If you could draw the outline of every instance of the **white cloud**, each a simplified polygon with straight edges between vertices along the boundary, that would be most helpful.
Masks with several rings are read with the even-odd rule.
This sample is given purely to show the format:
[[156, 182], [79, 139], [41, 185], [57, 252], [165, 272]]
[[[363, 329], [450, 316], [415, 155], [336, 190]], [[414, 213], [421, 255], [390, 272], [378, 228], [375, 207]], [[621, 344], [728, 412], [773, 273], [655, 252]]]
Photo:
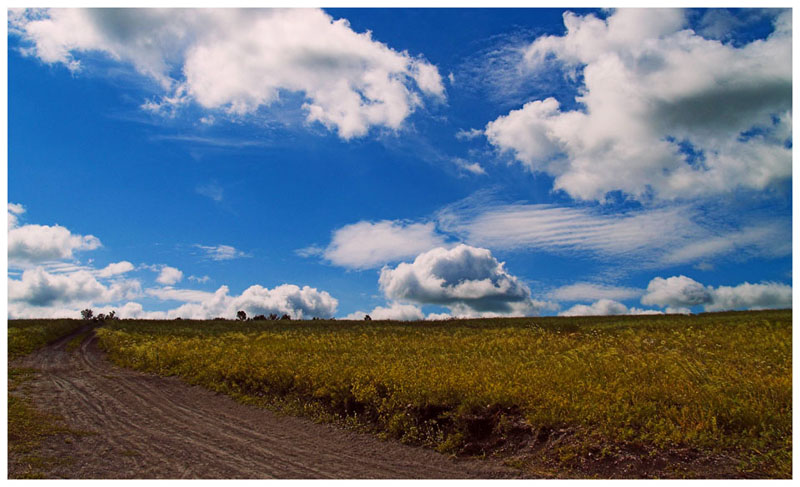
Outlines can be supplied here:
[[208, 183], [210, 184], [198, 185], [194, 190], [199, 194], [207, 197], [211, 199], [216, 202], [222, 202], [224, 195], [224, 191], [218, 184], [214, 183]]
[[172, 300], [186, 302], [192, 302], [201, 303], [210, 299], [214, 296], [214, 293], [200, 290], [182, 289], [177, 289], [169, 286], [158, 288], [149, 288], [145, 290], [147, 294], [162, 300]]
[[703, 305], [705, 311], [715, 311], [740, 309], [792, 308], [792, 289], [790, 285], [771, 282], [764, 282], [757, 284], [745, 282], [735, 286], [720, 286], [715, 288], [711, 286], [706, 286], [688, 277], [681, 275], [665, 279], [660, 277], [655, 278], [649, 283], [646, 294], [641, 299], [642, 304], [666, 306], [669, 312], [688, 312], [690, 307]]
[[240, 309], [245, 311], [248, 316], [276, 314], [280, 316], [286, 313], [295, 319], [309, 319], [313, 317], [327, 318], [333, 316], [339, 302], [328, 293], [308, 286], [301, 287], [291, 284], [284, 284], [271, 289], [265, 288], [259, 285], [252, 285], [237, 296], [230, 296], [228, 286], [221, 286], [215, 293], [201, 291], [174, 289], [147, 289], [148, 294], [164, 299], [184, 300], [185, 304], [165, 312], [165, 316], [170, 319], [178, 317], [186, 319], [209, 319], [220, 316], [232, 319]]
[[627, 287], [613, 286], [595, 283], [581, 282], [556, 288], [548, 293], [548, 298], [558, 301], [587, 301], [604, 299], [611, 300], [622, 300], [640, 296], [644, 292], [640, 289]]
[[456, 157], [452, 159], [455, 165], [464, 171], [477, 175], [485, 175], [486, 173], [485, 169], [478, 163], [469, 161], [461, 158]]
[[503, 263], [497, 261], [488, 249], [476, 248], [461, 244], [451, 249], [436, 248], [417, 256], [413, 263], [401, 263], [395, 268], [384, 267], [379, 278], [380, 288], [388, 299], [399, 301], [407, 301], [423, 304], [435, 304], [449, 307], [455, 315], [511, 314], [516, 315], [535, 314], [548, 304], [533, 300], [529, 288], [505, 270]]
[[250, 255], [229, 245], [203, 246], [205, 245], [195, 244], [195, 247], [203, 250], [206, 254], [206, 256], [212, 260], [218, 261], [229, 260], [242, 257], [249, 257]]
[[28, 224], [11, 228], [8, 233], [8, 258], [10, 267], [16, 267], [48, 261], [73, 258], [73, 251], [93, 250], [101, 246], [100, 240], [91, 234], [85, 236], [73, 234], [66, 228], [58, 225], [51, 226], [45, 225]]
[[483, 131], [479, 129], [473, 129], [460, 129], [455, 135], [456, 138], [460, 140], [470, 140], [474, 139], [483, 135]]
[[[18, 273], [10, 273], [8, 280], [8, 317], [12, 319], [23, 318], [38, 318], [79, 317], [81, 309], [92, 308], [97, 313], [117, 310], [119, 316], [125, 318], [170, 319], [178, 317], [204, 319], [220, 316], [235, 317], [237, 310], [244, 310], [250, 315], [275, 313], [280, 315], [287, 314], [297, 319], [333, 316], [339, 302], [328, 293], [311, 287], [286, 284], [270, 289], [257, 285], [251, 286], [237, 296], [230, 296], [228, 286], [222, 286], [214, 293], [197, 290], [175, 288], [171, 286], [183, 279], [183, 272], [176, 268], [164, 265], [141, 265], [159, 274], [155, 280], [165, 286], [143, 290], [140, 281], [133, 279], [119, 279], [120, 275], [134, 270], [134, 265], [127, 261], [114, 262], [101, 269], [71, 262], [49, 261], [42, 265], [25, 269], [17, 279]], [[94, 236], [74, 236], [66, 228], [29, 225], [18, 227], [16, 222], [9, 233], [9, 255], [28, 264], [37, 260], [70, 258], [73, 250], [96, 248], [100, 243]], [[134, 299], [146, 295], [165, 301], [178, 301], [184, 304], [166, 311], [146, 311], [140, 303], [129, 301], [119, 307], [120, 302]], [[214, 258], [230, 258], [243, 254], [230, 246], [203, 247]], [[19, 215], [25, 210], [22, 206], [11, 204], [9, 208], [9, 215]], [[190, 281], [207, 282], [211, 278], [190, 276]]]
[[206, 275], [200, 277], [192, 275], [188, 276], [188, 280], [199, 283], [205, 283], [210, 281], [211, 280], [210, 276]]
[[543, 204], [519, 204], [503, 205], [480, 201], [479, 197], [462, 201], [444, 208], [437, 215], [437, 221], [444, 230], [458, 234], [467, 242], [484, 247], [509, 249], [530, 248], [552, 251], [590, 251], [600, 254], [615, 256], [662, 247], [674, 247], [677, 242], [688, 241], [700, 231], [691, 221], [686, 207], [676, 207], [637, 211], [612, 215], [606, 215], [591, 209], [576, 207], [561, 207]]
[[131, 299], [141, 295], [141, 284], [135, 280], [126, 280], [114, 281], [107, 285], [99, 282], [91, 272], [83, 270], [67, 274], [51, 274], [40, 266], [33, 269], [25, 270], [19, 280], [13, 279], [8, 279], [8, 293], [9, 303], [16, 303], [20, 305], [38, 307], [80, 303], [84, 304], [95, 303], [108, 303], [123, 299]]
[[431, 321], [436, 321], [447, 320], [453, 317], [451, 314], [447, 313], [429, 313], [426, 317], [425, 319]]
[[532, 249], [565, 254], [590, 252], [595, 258], [632, 259], [640, 266], [660, 266], [695, 262], [728, 255], [777, 257], [791, 254], [791, 219], [765, 212], [746, 216], [712, 213], [683, 204], [679, 204], [615, 213], [602, 212], [602, 208], [582, 206], [569, 207], [541, 204], [502, 204], [494, 201], [485, 193], [480, 192], [443, 208], [435, 214], [439, 229], [456, 235], [467, 244], [495, 249]]
[[146, 103], [147, 107], [157, 111], [168, 111], [191, 100], [207, 109], [222, 109], [233, 115], [245, 115], [276, 102], [284, 91], [302, 93], [308, 122], [318, 121], [345, 139], [365, 135], [372, 126], [398, 129], [411, 112], [422, 104], [422, 94], [442, 100], [445, 88], [437, 68], [424, 60], [395, 50], [373, 39], [370, 32], [355, 33], [345, 19], [335, 20], [320, 9], [196, 9], [174, 10], [152, 9], [52, 9], [17, 12], [9, 16], [10, 32], [21, 37], [31, 45], [29, 51], [48, 63], [62, 63], [77, 71], [85, 54], [94, 51], [105, 53], [113, 60], [132, 64], [138, 72], [159, 82], [165, 94], [160, 100]]
[[443, 236], [437, 234], [434, 223], [411, 223], [384, 220], [375, 223], [363, 221], [345, 226], [333, 232], [332, 240], [322, 255], [334, 265], [356, 269], [365, 269], [377, 267], [387, 263], [418, 255], [420, 253], [445, 244]]
[[363, 320], [367, 314], [374, 320], [388, 320], [413, 321], [425, 319], [425, 315], [419, 307], [409, 304], [405, 304], [393, 302], [388, 307], [378, 306], [368, 313], [357, 311], [344, 317], [344, 319], [353, 320]]
[[617, 301], [609, 299], [600, 299], [590, 305], [578, 304], [558, 314], [561, 316], [600, 316], [623, 315], [648, 315], [665, 314], [661, 311], [651, 309], [629, 308], [625, 305]]
[[157, 282], [163, 284], [167, 285], [171, 285], [176, 283], [182, 280], [183, 276], [183, 272], [176, 268], [164, 265], [166, 266], [161, 266], [159, 275], [156, 279]]
[[777, 257], [791, 254], [791, 220], [769, 218], [776, 221], [766, 221], [750, 223], [739, 228], [727, 231], [717, 235], [710, 234], [700, 235], [694, 240], [671, 249], [667, 249], [662, 260], [666, 264], [693, 262], [708, 258], [722, 255], [735, 254], [739, 257], [757, 255], [769, 257]]
[[[661, 315], [665, 314], [665, 311], [656, 310], [652, 309], [644, 309], [633, 307], [629, 309], [628, 315]], [[688, 310], [684, 313], [681, 311], [676, 311], [666, 307], [666, 313], [674, 313], [689, 314]]]
[[690, 307], [710, 303], [712, 299], [712, 294], [710, 290], [698, 282], [686, 276], [681, 275], [667, 278], [656, 277], [649, 282], [647, 289], [647, 293], [641, 299], [641, 304], [650, 305], [680, 307]]
[[487, 124], [485, 131], [488, 141], [502, 151], [508, 151], [528, 169], [547, 173], [555, 177], [554, 188], [583, 200], [603, 200], [608, 192], [619, 190], [637, 199], [703, 197], [740, 188], [760, 190], [791, 177], [791, 148], [786, 145], [791, 136], [792, 73], [791, 68], [791, 10], [785, 10], [776, 17], [774, 32], [767, 38], [739, 47], [704, 38], [684, 27], [683, 12], [676, 10], [619, 9], [603, 21], [592, 15], [563, 14], [567, 33], [563, 36], [541, 36], [527, 48], [525, 66], [539, 71], [558, 63], [570, 76], [583, 73], [583, 84], [576, 99], [583, 107], [566, 111], [555, 98], [537, 99]]
[[44, 306], [46, 307], [33, 306], [20, 302], [8, 302], [8, 319], [38, 319], [67, 318], [81, 318], [80, 311], [85, 308], [78, 307], [56, 306]]
[[560, 316], [595, 316], [618, 315], [628, 314], [629, 310], [625, 305], [616, 301], [607, 299], [601, 299], [590, 305], [583, 305], [579, 304], [559, 313]]
[[665, 309], [665, 313], [668, 314], [684, 314], [686, 315], [691, 314], [691, 310], [689, 308], [683, 307], [675, 307], [667, 306]]
[[8, 202], [8, 229], [10, 230], [18, 225], [18, 220], [19, 216], [25, 212], [24, 205], [12, 203]]
[[720, 286], [715, 289], [713, 294], [714, 298], [712, 302], [705, 306], [705, 311], [716, 311], [736, 309], [755, 309], [792, 308], [792, 286], [778, 283], [769, 283], [751, 284], [746, 282], [735, 286]]
[[110, 264], [104, 268], [96, 272], [96, 276], [108, 278], [112, 276], [126, 273], [133, 270], [134, 268], [133, 264], [127, 261], [122, 261]]
[[117, 316], [122, 319], [167, 319], [166, 312], [160, 311], [145, 311], [140, 303], [134, 302], [126, 302], [121, 308], [117, 309]]

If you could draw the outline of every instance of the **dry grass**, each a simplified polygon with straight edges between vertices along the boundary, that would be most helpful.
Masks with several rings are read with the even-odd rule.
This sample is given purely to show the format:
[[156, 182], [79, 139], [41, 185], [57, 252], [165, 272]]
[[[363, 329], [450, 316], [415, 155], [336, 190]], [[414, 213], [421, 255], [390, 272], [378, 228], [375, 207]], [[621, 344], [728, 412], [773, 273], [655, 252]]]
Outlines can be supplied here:
[[178, 375], [191, 382], [253, 401], [289, 404], [319, 418], [368, 426], [379, 434], [448, 451], [489, 452], [522, 433], [535, 436], [554, 431], [570, 431], [580, 448], [567, 449], [562, 464], [589, 450], [610, 450], [639, 445], [649, 452], [685, 448], [724, 453], [737, 458], [741, 475], [784, 477], [791, 476], [791, 310], [678, 316], [492, 319], [418, 323], [318, 321], [308, 322], [263, 322], [119, 321], [97, 331], [102, 344], [118, 364], [164, 375]]

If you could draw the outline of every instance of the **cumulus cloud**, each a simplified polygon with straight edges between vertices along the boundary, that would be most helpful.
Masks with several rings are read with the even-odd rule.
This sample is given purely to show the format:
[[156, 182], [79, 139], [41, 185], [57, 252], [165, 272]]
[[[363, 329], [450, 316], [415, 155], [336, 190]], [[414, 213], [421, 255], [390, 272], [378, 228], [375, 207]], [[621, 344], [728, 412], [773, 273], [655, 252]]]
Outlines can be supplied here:
[[195, 246], [203, 251], [209, 259], [217, 261], [229, 260], [244, 257], [249, 257], [250, 255], [229, 245], [203, 246], [205, 245], [196, 244]]
[[555, 98], [537, 99], [487, 124], [484, 135], [498, 150], [510, 152], [525, 168], [553, 175], [555, 188], [583, 200], [604, 200], [608, 192], [619, 190], [639, 200], [703, 197], [740, 188], [760, 190], [791, 177], [791, 112], [792, 90], [791, 49], [792, 43], [791, 10], [783, 10], [775, 17], [773, 32], [766, 38], [739, 47], [703, 37], [685, 27], [684, 12], [676, 10], [640, 9], [619, 9], [603, 21], [592, 14], [581, 16], [568, 12], [564, 14], [565, 36], [542, 36], [527, 47], [524, 64], [535, 71], [559, 65], [568, 76], [584, 79], [576, 100], [581, 107], [565, 110]]
[[412, 223], [385, 220], [377, 222], [364, 221], [345, 226], [333, 232], [331, 242], [323, 252], [324, 258], [336, 265], [356, 269], [365, 269], [377, 267], [387, 263], [418, 255], [420, 253], [445, 244], [444, 237], [437, 234], [434, 223]]
[[[35, 225], [19, 226], [15, 220], [9, 233], [9, 257], [11, 262], [24, 262], [26, 266], [40, 260], [49, 261], [8, 278], [8, 315], [9, 319], [38, 318], [79, 317], [81, 309], [88, 307], [99, 313], [117, 310], [120, 317], [129, 318], [160, 319], [185, 318], [207, 319], [219, 316], [234, 317], [238, 310], [245, 310], [249, 315], [266, 314], [288, 314], [294, 318], [332, 317], [339, 302], [328, 293], [311, 287], [286, 284], [270, 289], [257, 285], [251, 286], [238, 295], [229, 295], [228, 286], [222, 286], [215, 292], [176, 288], [172, 286], [183, 279], [183, 271], [167, 265], [146, 265], [140, 266], [158, 273], [156, 281], [164, 286], [144, 290], [137, 279], [122, 279], [122, 275], [135, 269], [134, 265], [127, 261], [112, 262], [102, 269], [67, 261], [75, 250], [88, 250], [99, 246], [99, 240], [92, 236], [73, 235], [66, 228]], [[176, 308], [163, 311], [149, 311], [133, 300], [143, 296], [182, 303]], [[229, 246], [201, 247], [218, 260], [240, 255], [239, 251]], [[19, 215], [25, 211], [21, 205], [10, 204], [9, 215]], [[202, 283], [211, 279], [207, 276], [190, 276], [190, 280]]]
[[601, 299], [590, 305], [585, 305], [579, 304], [559, 313], [560, 316], [596, 316], [615, 315], [628, 314], [628, 308], [623, 303], [608, 299]]
[[489, 250], [461, 244], [451, 249], [440, 247], [418, 255], [412, 263], [400, 263], [396, 268], [384, 267], [381, 271], [379, 282], [380, 288], [388, 299], [447, 306], [458, 316], [488, 314], [535, 314], [548, 304], [533, 300], [529, 288], [505, 270], [504, 264], [496, 260]]
[[446, 313], [429, 313], [426, 317], [425, 319], [431, 321], [438, 321], [447, 320], [453, 318], [452, 314]]
[[8, 257], [9, 267], [17, 268], [45, 262], [72, 258], [75, 251], [93, 250], [101, 246], [100, 240], [91, 234], [85, 236], [73, 234], [67, 229], [59, 225], [52, 226], [31, 224], [19, 225], [19, 218], [26, 210], [22, 204], [8, 203]]
[[792, 308], [792, 288], [788, 285], [776, 283], [769, 283], [751, 284], [746, 282], [735, 286], [719, 286], [714, 291], [714, 298], [711, 304], [705, 306], [705, 311], [717, 311], [735, 309], [755, 309]]
[[169, 285], [175, 284], [183, 279], [183, 272], [176, 268], [165, 265], [161, 267], [158, 277], [156, 279], [157, 282], [162, 284]]
[[579, 304], [559, 313], [560, 316], [599, 316], [622, 315], [644, 315], [665, 314], [661, 311], [651, 309], [629, 308], [624, 304], [614, 300], [608, 299], [601, 299], [589, 305]]
[[104, 268], [96, 272], [97, 276], [106, 278], [112, 276], [126, 273], [133, 270], [134, 268], [133, 264], [127, 261], [122, 261], [110, 264]]
[[686, 276], [681, 275], [667, 278], [656, 277], [650, 281], [647, 288], [647, 292], [641, 299], [641, 304], [650, 305], [680, 307], [690, 307], [710, 303], [712, 299], [712, 294], [710, 290], [698, 282]]
[[75, 71], [82, 69], [87, 53], [100, 52], [119, 62], [129, 63], [140, 73], [158, 82], [165, 93], [160, 99], [147, 102], [143, 106], [152, 111], [169, 113], [191, 101], [207, 109], [220, 109], [237, 116], [250, 114], [279, 100], [282, 92], [301, 93], [305, 99], [303, 106], [308, 122], [319, 122], [345, 139], [365, 135], [372, 126], [399, 129], [406, 118], [423, 103], [423, 96], [444, 99], [444, 86], [437, 68], [423, 59], [395, 50], [373, 38], [370, 32], [356, 33], [345, 19], [335, 20], [320, 9], [50, 9], [15, 11], [9, 15], [9, 31], [29, 44], [27, 51], [47, 63], [60, 63]]
[[367, 314], [374, 320], [387, 320], [410, 321], [423, 320], [425, 316], [421, 309], [415, 305], [398, 303], [390, 303], [389, 307], [378, 306], [368, 313], [357, 311], [344, 317], [344, 319], [351, 320], [363, 320]]
[[8, 233], [8, 258], [10, 267], [17, 267], [54, 260], [68, 259], [72, 258], [75, 251], [93, 250], [101, 246], [100, 240], [92, 235], [77, 235], [72, 233], [66, 228], [59, 225], [50, 226], [46, 225], [28, 224], [11, 228]]
[[147, 293], [160, 299], [186, 301], [183, 305], [165, 312], [164, 316], [169, 319], [180, 317], [186, 319], [208, 319], [220, 316], [230, 318], [236, 316], [237, 311], [243, 310], [250, 316], [262, 314], [267, 315], [273, 313], [280, 315], [287, 314], [296, 319], [309, 319], [313, 317], [329, 318], [335, 314], [339, 302], [328, 293], [308, 286], [301, 287], [291, 284], [284, 284], [271, 289], [256, 285], [251, 286], [237, 296], [229, 296], [229, 288], [223, 285], [213, 293], [201, 291], [168, 288], [148, 289]]
[[788, 308], [792, 307], [792, 289], [790, 285], [771, 282], [765, 282], [753, 284], [747, 282], [734, 286], [720, 286], [715, 288], [711, 286], [706, 286], [688, 277], [681, 275], [664, 279], [660, 277], [655, 278], [648, 284], [647, 292], [641, 299], [642, 304], [666, 307], [676, 312], [688, 312], [688, 308], [696, 306], [703, 306], [705, 311], [717, 311], [739, 309], [755, 309]]
[[79, 303], [108, 303], [123, 299], [131, 299], [141, 295], [141, 284], [135, 280], [126, 280], [114, 281], [107, 285], [98, 281], [92, 272], [83, 270], [66, 274], [53, 274], [46, 271], [42, 266], [31, 269], [25, 270], [20, 279], [8, 279], [8, 295], [9, 303], [35, 307], [43, 307]]
[[18, 222], [19, 216], [25, 212], [24, 205], [12, 203], [8, 202], [8, 229], [10, 230], [17, 226]]
[[142, 305], [136, 302], [127, 302], [121, 308], [114, 310], [117, 312], [117, 316], [121, 319], [168, 319], [165, 311], [145, 311]]

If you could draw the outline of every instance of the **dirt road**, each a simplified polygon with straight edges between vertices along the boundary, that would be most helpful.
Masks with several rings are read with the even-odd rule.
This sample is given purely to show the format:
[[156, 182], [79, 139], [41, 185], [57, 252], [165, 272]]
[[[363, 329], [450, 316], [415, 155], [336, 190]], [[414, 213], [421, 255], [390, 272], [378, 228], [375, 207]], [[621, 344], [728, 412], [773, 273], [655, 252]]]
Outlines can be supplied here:
[[67, 344], [79, 331], [15, 362], [15, 366], [35, 368], [40, 372], [30, 385], [30, 397], [38, 409], [60, 415], [70, 428], [97, 433], [69, 439], [55, 437], [43, 443], [41, 455], [66, 459], [43, 472], [49, 478], [493, 478], [514, 476], [515, 472], [489, 460], [455, 459], [431, 451], [390, 442], [293, 417], [282, 417], [268, 411], [240, 404], [226, 396], [186, 384], [175, 378], [163, 378], [117, 367], [110, 363], [98, 347], [93, 333], [89, 332], [78, 348], [68, 352]]

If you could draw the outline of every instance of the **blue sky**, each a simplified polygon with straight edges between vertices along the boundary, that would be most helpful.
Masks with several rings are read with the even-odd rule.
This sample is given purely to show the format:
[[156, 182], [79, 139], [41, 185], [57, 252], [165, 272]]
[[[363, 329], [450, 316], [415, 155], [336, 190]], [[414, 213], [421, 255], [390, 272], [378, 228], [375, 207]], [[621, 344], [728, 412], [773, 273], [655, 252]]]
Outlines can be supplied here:
[[9, 317], [73, 316], [86, 307], [142, 318], [233, 318], [238, 308], [253, 314], [288, 313], [297, 318], [328, 317], [414, 319], [465, 316], [656, 313], [791, 307], [791, 45], [791, 11], [775, 10], [346, 9], [294, 11], [16, 10], [9, 12], [8, 85]]

